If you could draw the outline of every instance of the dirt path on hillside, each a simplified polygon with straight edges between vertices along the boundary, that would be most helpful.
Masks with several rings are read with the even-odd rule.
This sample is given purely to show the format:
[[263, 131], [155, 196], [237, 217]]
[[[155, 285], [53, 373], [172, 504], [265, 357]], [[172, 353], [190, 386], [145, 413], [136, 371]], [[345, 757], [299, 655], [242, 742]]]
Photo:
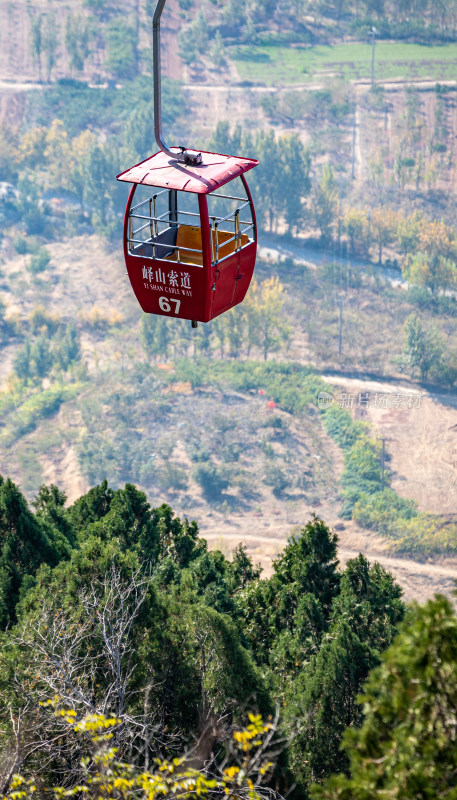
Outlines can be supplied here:
[[[450, 561], [442, 564], [417, 562], [409, 559], [402, 559], [389, 556], [379, 551], [380, 546], [379, 537], [367, 536], [363, 531], [346, 533], [338, 531], [339, 544], [338, 555], [342, 567], [361, 552], [371, 561], [377, 561], [394, 576], [403, 589], [406, 600], [416, 600], [422, 602], [438, 592], [450, 595], [455, 588], [457, 579], [457, 564]], [[258, 521], [250, 520], [250, 532], [243, 535], [242, 531], [219, 533], [200, 525], [200, 531], [214, 549], [220, 549], [228, 555], [242, 541], [255, 561], [262, 565], [265, 575], [271, 574], [271, 560], [279, 554], [286, 543], [290, 532], [285, 532], [283, 537], [258, 534], [253, 532]], [[357, 538], [361, 544], [356, 545]]]
[[[399, 495], [417, 500], [420, 510], [451, 515], [457, 513], [457, 397], [426, 392], [408, 382], [387, 383], [336, 376], [323, 376], [326, 381], [335, 387], [335, 395], [343, 391], [354, 416], [372, 423], [380, 435], [386, 438], [386, 451], [390, 459], [387, 465], [393, 473], [392, 485]], [[271, 562], [282, 550], [292, 530], [301, 527], [314, 512], [337, 530], [340, 543], [339, 555], [342, 565], [361, 552], [370, 560], [377, 560], [394, 575], [404, 590], [406, 599], [422, 601], [438, 592], [450, 595], [457, 580], [457, 560], [450, 559], [423, 563], [391, 556], [388, 552], [389, 542], [376, 534], [361, 528], [351, 521], [340, 521], [340, 504], [326, 501], [321, 505], [287, 509], [280, 503], [254, 515], [231, 514], [229, 519], [216, 513], [200, 518], [200, 531], [214, 548], [221, 549], [228, 555], [239, 542], [243, 542], [254, 560], [262, 565], [266, 574], [271, 574]], [[341, 451], [333, 444], [332, 455], [336, 482], [344, 468]], [[370, 398], [368, 404], [357, 407], [360, 395]], [[403, 404], [411, 407], [394, 407]]]
[[[457, 396], [431, 393], [418, 389], [411, 400], [411, 386], [400, 382], [395, 384], [331, 376], [323, 376], [326, 381], [344, 391], [354, 416], [366, 420], [374, 425], [380, 436], [385, 438], [386, 451], [390, 459], [387, 465], [392, 472], [392, 486], [401, 497], [414, 499], [422, 511], [447, 515], [457, 515]], [[363, 407], [358, 407], [361, 393], [369, 393], [369, 398], [363, 398]]]

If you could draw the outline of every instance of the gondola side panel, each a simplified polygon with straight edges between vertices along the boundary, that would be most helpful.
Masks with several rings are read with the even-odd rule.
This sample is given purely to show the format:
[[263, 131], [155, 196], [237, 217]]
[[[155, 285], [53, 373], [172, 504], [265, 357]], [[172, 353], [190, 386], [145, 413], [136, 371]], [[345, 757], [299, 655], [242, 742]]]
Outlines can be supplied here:
[[240, 257], [239, 268], [233, 305], [237, 305], [243, 301], [249, 288], [253, 276], [256, 258], [257, 244], [256, 242], [252, 242], [240, 251]]
[[125, 213], [124, 226], [124, 254], [127, 271], [133, 291], [143, 311], [173, 318], [202, 321], [208, 321], [208, 314], [205, 308], [205, 299], [208, 293], [208, 277], [203, 267], [159, 259], [143, 258], [128, 251], [128, 235], [129, 215], [137, 185], [135, 183], [131, 189]]
[[192, 265], [153, 259], [145, 259], [127, 254], [126, 261], [129, 278], [136, 297], [143, 311], [173, 318], [181, 318], [189, 320], [206, 321], [205, 314], [205, 298], [207, 291], [205, 275], [205, 270], [201, 267]]

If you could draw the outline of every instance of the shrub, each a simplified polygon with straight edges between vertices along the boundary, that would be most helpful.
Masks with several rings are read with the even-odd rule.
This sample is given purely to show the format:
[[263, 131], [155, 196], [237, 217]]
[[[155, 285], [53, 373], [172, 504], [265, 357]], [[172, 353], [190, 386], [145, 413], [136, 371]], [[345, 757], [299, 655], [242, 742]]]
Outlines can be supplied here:
[[29, 271], [33, 274], [37, 274], [45, 270], [50, 262], [50, 256], [49, 252], [46, 247], [41, 247], [36, 253], [32, 254], [28, 266]]
[[123, 315], [115, 309], [103, 309], [94, 304], [88, 313], [84, 311], [79, 313], [79, 319], [93, 329], [105, 330], [107, 326], [118, 326], [122, 324], [124, 320]]
[[35, 308], [30, 317], [30, 326], [33, 333], [37, 333], [41, 332], [43, 328], [46, 328], [48, 333], [53, 333], [58, 329], [60, 322], [58, 315], [52, 315], [46, 311], [46, 309], [41, 305], [36, 307]]
[[287, 476], [281, 468], [273, 463], [267, 462], [264, 478], [265, 484], [271, 487], [275, 496], [281, 495], [289, 485], [289, 481]]
[[14, 238], [13, 244], [14, 248], [19, 255], [25, 255], [28, 251], [28, 243], [26, 238], [22, 236], [18, 236]]
[[366, 528], [373, 529], [382, 534], [396, 539], [399, 534], [399, 520], [410, 520], [418, 514], [415, 501], [399, 497], [389, 486], [383, 491], [372, 494], [361, 494], [354, 506], [353, 519]]
[[223, 491], [228, 487], [229, 481], [220, 468], [211, 462], [206, 464], [201, 463], [193, 470], [193, 476], [196, 482], [201, 486], [204, 495], [207, 500], [218, 500]]
[[172, 490], [177, 491], [182, 491], [186, 489], [188, 485], [188, 481], [186, 472], [183, 468], [172, 462], [168, 461], [154, 474], [155, 481], [160, 489], [164, 491], [168, 491]]
[[70, 387], [53, 387], [28, 397], [20, 407], [16, 409], [11, 419], [11, 423], [8, 430], [4, 432], [4, 438], [8, 444], [12, 444], [15, 440], [29, 432], [34, 430], [40, 420], [50, 416], [58, 411], [63, 402], [77, 395], [80, 388], [76, 384]]
[[399, 520], [396, 530], [397, 530], [396, 542], [392, 545], [391, 550], [398, 553], [412, 555], [419, 559], [438, 554], [454, 557], [457, 552], [457, 525], [446, 520], [441, 517], [424, 513], [422, 513], [408, 520]]
[[348, 411], [337, 406], [332, 406], [324, 411], [323, 420], [324, 426], [327, 432], [337, 443], [343, 449], [348, 448], [355, 444], [357, 440], [367, 432], [368, 427], [365, 423], [359, 422], [355, 422]]

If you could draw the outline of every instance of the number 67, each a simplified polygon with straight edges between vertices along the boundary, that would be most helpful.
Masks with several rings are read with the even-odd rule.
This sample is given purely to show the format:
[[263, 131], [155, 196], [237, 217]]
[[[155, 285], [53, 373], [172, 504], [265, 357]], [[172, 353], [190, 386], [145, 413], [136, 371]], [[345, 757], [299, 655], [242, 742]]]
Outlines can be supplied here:
[[176, 316], [179, 312], [181, 301], [173, 298], [168, 299], [167, 297], [159, 297], [159, 306], [161, 310], [165, 313], [170, 313], [171, 309], [170, 302], [175, 304], [175, 308], [174, 312]]

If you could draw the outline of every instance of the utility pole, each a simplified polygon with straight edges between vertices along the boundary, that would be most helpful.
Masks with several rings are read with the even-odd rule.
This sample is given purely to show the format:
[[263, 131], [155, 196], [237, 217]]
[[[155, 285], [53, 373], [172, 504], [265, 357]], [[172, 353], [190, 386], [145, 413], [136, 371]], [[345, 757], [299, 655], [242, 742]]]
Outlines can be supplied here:
[[341, 263], [342, 257], [341, 230], [342, 214], [341, 216], [342, 208], [342, 177], [339, 173], [338, 179], [338, 183], [339, 187], [338, 190], [338, 247], [339, 251], [340, 271], [340, 289], [341, 287]]
[[355, 161], [356, 139], [356, 115], [354, 115], [352, 135], [352, 156], [351, 173], [351, 177], [353, 181], [355, 178]]
[[339, 343], [338, 352], [340, 358], [342, 354], [342, 338], [343, 316], [343, 293], [344, 292], [340, 291], [340, 295], [339, 316]]
[[381, 466], [382, 472], [381, 479], [381, 490], [384, 491], [385, 481], [385, 439], [383, 436], [382, 441]]
[[371, 30], [370, 34], [372, 39], [372, 45], [371, 68], [371, 89], [373, 89], [374, 85], [374, 77], [375, 55], [375, 38], [376, 32], [377, 32], [375, 27], [372, 27]]

